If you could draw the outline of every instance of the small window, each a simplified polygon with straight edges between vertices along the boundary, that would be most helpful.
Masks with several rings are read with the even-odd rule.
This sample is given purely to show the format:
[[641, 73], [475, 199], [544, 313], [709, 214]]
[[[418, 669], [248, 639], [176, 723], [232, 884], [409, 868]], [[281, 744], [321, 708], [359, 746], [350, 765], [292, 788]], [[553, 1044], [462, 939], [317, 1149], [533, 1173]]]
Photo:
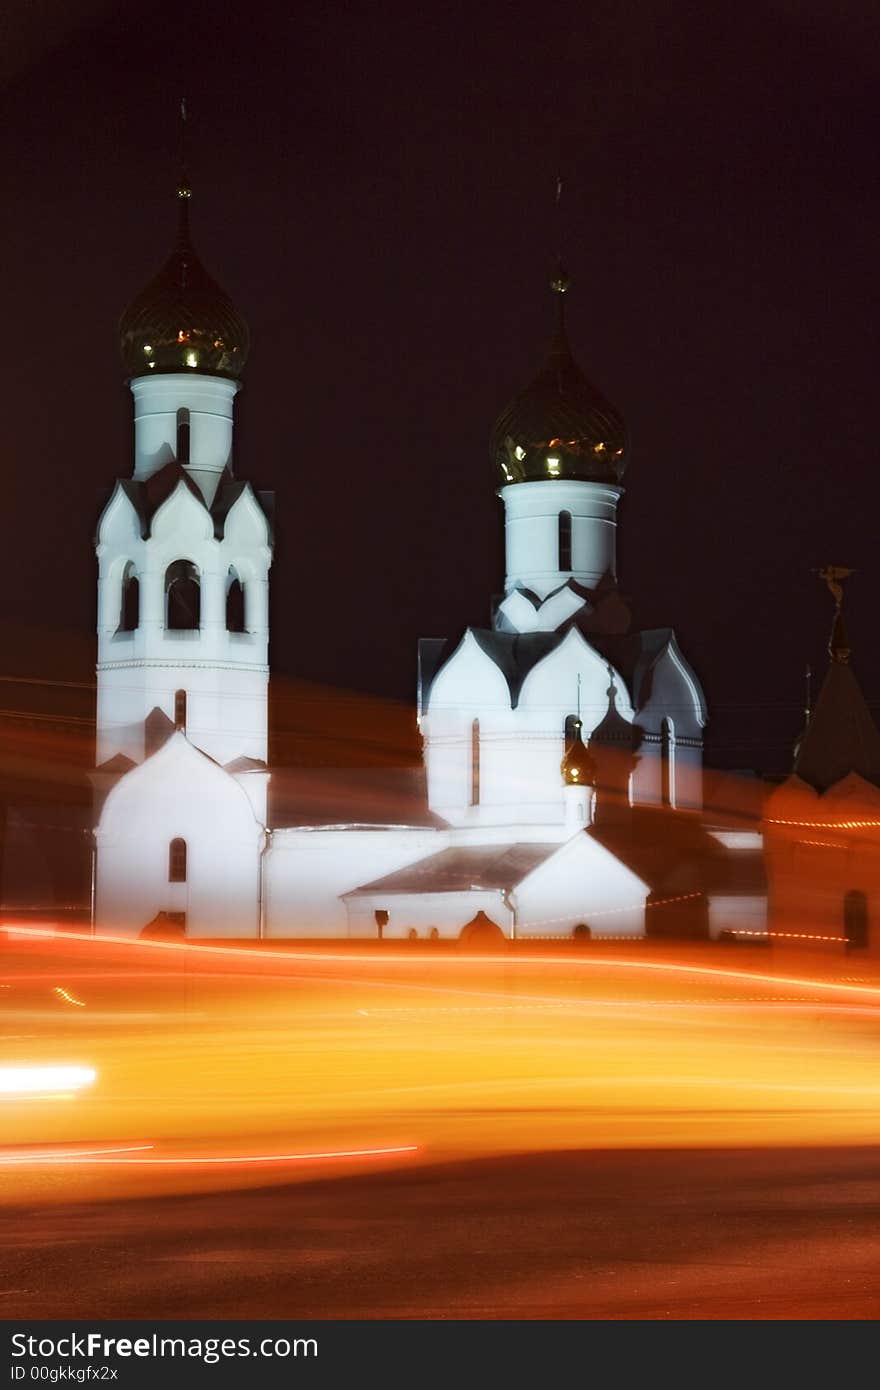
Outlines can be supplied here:
[[185, 839], [177, 838], [171, 841], [169, 848], [169, 861], [168, 878], [170, 883], [183, 883], [187, 881], [187, 845]]
[[581, 721], [578, 715], [572, 714], [566, 715], [564, 726], [564, 744], [565, 752], [568, 752], [577, 739], [581, 726]]
[[475, 806], [479, 805], [480, 799], [480, 720], [474, 718], [471, 730], [471, 774], [470, 805]]
[[572, 567], [572, 520], [570, 512], [562, 511], [558, 518], [558, 567], [560, 571], [570, 571]]
[[176, 427], [176, 449], [177, 461], [182, 465], [188, 465], [190, 461], [190, 412], [188, 408], [182, 407], [177, 410]]
[[187, 722], [187, 692], [184, 690], [176, 690], [174, 700], [174, 723], [176, 728], [181, 729], [185, 731]]

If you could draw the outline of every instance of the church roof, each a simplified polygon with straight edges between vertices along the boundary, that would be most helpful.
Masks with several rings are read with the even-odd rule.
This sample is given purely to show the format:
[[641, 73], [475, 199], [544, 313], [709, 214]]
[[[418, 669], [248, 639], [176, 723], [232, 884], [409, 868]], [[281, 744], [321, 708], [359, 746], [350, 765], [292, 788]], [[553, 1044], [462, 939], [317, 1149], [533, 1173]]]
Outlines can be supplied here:
[[297, 827], [352, 826], [439, 828], [447, 824], [428, 809], [426, 779], [423, 766], [415, 767], [357, 767], [353, 768], [305, 767], [273, 768], [269, 789], [271, 826], [277, 829]]
[[[589, 644], [615, 668], [624, 679], [634, 709], [642, 709], [651, 695], [651, 679], [654, 665], [669, 645], [676, 642], [672, 628], [658, 628], [624, 635], [584, 634]], [[556, 631], [519, 634], [471, 627], [470, 631], [481, 648], [495, 663], [506, 679], [511, 693], [511, 705], [516, 708], [522, 686], [529, 672], [565, 639], [569, 628]], [[433, 683], [451, 653], [446, 639], [421, 639], [419, 646], [419, 709], [426, 710]]]
[[[131, 478], [121, 479], [117, 485], [123, 490], [137, 513], [143, 538], [149, 537], [153, 518], [161, 506], [181, 482], [208, 509], [213, 520], [215, 537], [222, 538], [227, 515], [238, 498], [248, 485], [245, 481], [235, 479], [229, 470], [225, 470], [209, 507], [192, 473], [175, 459], [170, 461], [144, 481]], [[260, 492], [256, 496], [269, 524], [271, 534], [274, 496], [270, 493]]]
[[697, 813], [665, 808], [636, 805], [626, 820], [594, 825], [585, 832], [604, 846], [650, 887], [652, 893], [665, 897], [699, 893], [709, 896], [760, 896], [767, 892], [762, 852], [757, 849], [727, 849], [708, 832]]
[[547, 363], [526, 389], [520, 392], [498, 417], [492, 432], [492, 456], [502, 484], [563, 478], [618, 483], [626, 465], [627, 434], [624, 421], [615, 408], [587, 380], [571, 353], [564, 321], [564, 296], [569, 286], [567, 277], [561, 267], [552, 284], [557, 304], [557, 324]]
[[209, 276], [196, 255], [190, 239], [189, 222], [190, 188], [184, 180], [178, 188], [178, 233], [175, 247], [157, 276], [139, 293], [121, 317], [119, 330], [122, 359], [129, 377], [195, 371], [204, 374], [237, 379], [244, 369], [249, 349], [249, 332], [245, 322], [221, 287]]
[[855, 674], [847, 660], [832, 659], [808, 725], [800, 741], [793, 770], [798, 777], [821, 793], [850, 773], [856, 773], [872, 784], [880, 786], [880, 737]]
[[511, 843], [449, 848], [357, 888], [345, 896], [416, 893], [435, 893], [473, 891], [504, 891], [512, 888], [559, 849], [559, 844]]

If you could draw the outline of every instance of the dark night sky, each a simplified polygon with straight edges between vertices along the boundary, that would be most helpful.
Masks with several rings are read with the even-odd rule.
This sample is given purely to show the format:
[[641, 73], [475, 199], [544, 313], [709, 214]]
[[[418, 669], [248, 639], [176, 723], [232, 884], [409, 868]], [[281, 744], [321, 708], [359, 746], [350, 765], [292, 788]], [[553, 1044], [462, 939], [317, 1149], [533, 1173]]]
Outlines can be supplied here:
[[254, 345], [238, 415], [237, 472], [279, 499], [272, 638], [274, 671], [405, 699], [414, 695], [416, 639], [485, 623], [502, 575], [502, 525], [486, 444], [493, 417], [540, 366], [549, 336], [555, 172], [564, 174], [563, 250], [573, 281], [568, 321], [582, 367], [625, 415], [634, 439], [618, 547], [621, 580], [642, 625], [672, 624], [708, 690], [711, 756], [729, 765], [783, 767], [799, 718], [805, 660], [823, 670], [831, 601], [811, 569], [828, 562], [855, 566], [848, 606], [856, 666], [869, 699], [880, 700], [880, 649], [876, 641], [877, 440], [880, 12], [866, 0], [671, 4], [666, 0], [470, 5], [313, 4], [296, 7], [56, 3], [12, 7], [0, 98], [0, 138], [6, 190], [2, 235], [4, 674], [90, 679], [95, 585], [91, 541], [99, 491], [130, 470], [130, 405], [119, 368], [115, 328], [122, 307], [159, 267], [173, 240], [178, 95], [190, 100], [195, 246], [250, 321]]

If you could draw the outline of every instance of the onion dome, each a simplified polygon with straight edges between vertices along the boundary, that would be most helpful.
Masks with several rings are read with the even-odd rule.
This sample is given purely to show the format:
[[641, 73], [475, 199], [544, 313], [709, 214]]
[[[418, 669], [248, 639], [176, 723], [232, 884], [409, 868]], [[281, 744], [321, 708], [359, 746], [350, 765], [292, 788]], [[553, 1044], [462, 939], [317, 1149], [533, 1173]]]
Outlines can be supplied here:
[[574, 722], [574, 736], [561, 762], [561, 771], [565, 785], [590, 786], [595, 784], [596, 770], [594, 760], [582, 740], [582, 724], [579, 719]]
[[492, 436], [493, 462], [504, 484], [562, 478], [618, 484], [626, 465], [627, 437], [623, 418], [586, 379], [572, 356], [565, 328], [564, 298], [570, 283], [562, 266], [550, 285], [557, 300], [557, 324], [547, 364], [530, 385], [513, 400], [497, 419]]
[[120, 344], [124, 365], [129, 376], [190, 371], [237, 379], [244, 369], [249, 349], [249, 329], [226, 294], [207, 273], [193, 251], [189, 230], [189, 203], [192, 191], [184, 179], [178, 187], [178, 233], [175, 248], [154, 280], [135, 298], [120, 320]]

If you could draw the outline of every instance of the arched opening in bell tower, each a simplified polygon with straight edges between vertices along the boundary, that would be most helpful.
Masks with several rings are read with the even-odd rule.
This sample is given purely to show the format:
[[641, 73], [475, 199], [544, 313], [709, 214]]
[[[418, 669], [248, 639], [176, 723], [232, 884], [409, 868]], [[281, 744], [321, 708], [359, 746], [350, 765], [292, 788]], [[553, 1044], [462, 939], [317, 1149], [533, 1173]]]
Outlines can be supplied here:
[[166, 613], [166, 628], [173, 631], [196, 630], [200, 627], [201, 611], [200, 581], [198, 568], [191, 561], [179, 560], [169, 565], [165, 575]]
[[242, 633], [246, 632], [245, 615], [245, 596], [243, 584], [237, 572], [234, 567], [230, 567], [227, 580], [226, 611], [226, 627], [228, 632]]
[[120, 601], [120, 614], [119, 631], [126, 632], [134, 632], [139, 626], [140, 587], [138, 578], [134, 571], [134, 565], [130, 562], [125, 567], [123, 574]]

